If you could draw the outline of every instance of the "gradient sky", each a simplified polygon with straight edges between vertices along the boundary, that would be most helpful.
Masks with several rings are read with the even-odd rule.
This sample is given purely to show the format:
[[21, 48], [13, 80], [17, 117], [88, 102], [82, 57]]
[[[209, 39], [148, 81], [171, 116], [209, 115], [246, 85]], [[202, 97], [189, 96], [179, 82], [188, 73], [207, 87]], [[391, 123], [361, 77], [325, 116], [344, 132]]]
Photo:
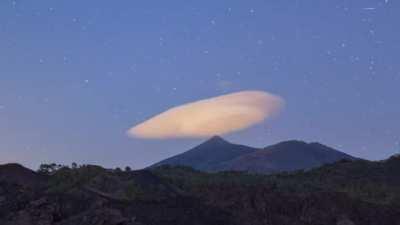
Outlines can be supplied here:
[[51, 0], [0, 0], [0, 162], [19, 162], [34, 168], [43, 162], [72, 163], [91, 163], [111, 167], [128, 165], [134, 168], [140, 168], [188, 149], [205, 140], [199, 139], [169, 140], [151, 140], [131, 139], [124, 133], [131, 127], [173, 106], [228, 93], [245, 90], [258, 90], [271, 92], [285, 98], [286, 106], [282, 114], [272, 121], [226, 136], [231, 141], [259, 147], [290, 139], [321, 142], [353, 155], [369, 159], [382, 159], [400, 151], [400, 2], [395, 0], [318, 0], [241, 1], [229, 0], [177, 1], [87, 0], [83, 1]]

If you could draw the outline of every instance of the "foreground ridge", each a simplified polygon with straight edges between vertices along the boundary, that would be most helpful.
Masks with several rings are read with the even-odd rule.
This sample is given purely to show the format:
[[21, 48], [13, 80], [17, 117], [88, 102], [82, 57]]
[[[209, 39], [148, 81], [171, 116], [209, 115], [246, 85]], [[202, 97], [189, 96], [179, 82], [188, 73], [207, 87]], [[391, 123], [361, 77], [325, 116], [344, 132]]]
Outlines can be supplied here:
[[[400, 173], [400, 156], [394, 156], [386, 160], [377, 162], [362, 160], [344, 160], [307, 171], [298, 171], [266, 175], [237, 172], [205, 173], [186, 167], [163, 166], [146, 170], [133, 171], [111, 170], [96, 166], [87, 165], [71, 168], [61, 167], [51, 173], [37, 173], [16, 164], [0, 166], [0, 225], [40, 225], [44, 224], [73, 225], [183, 225], [191, 224], [202, 225], [262, 225], [266, 224], [275, 225], [319, 224], [330, 225], [355, 224], [370, 225], [374, 224], [387, 225], [397, 225], [400, 221]], [[25, 179], [31, 180], [27, 186]]]

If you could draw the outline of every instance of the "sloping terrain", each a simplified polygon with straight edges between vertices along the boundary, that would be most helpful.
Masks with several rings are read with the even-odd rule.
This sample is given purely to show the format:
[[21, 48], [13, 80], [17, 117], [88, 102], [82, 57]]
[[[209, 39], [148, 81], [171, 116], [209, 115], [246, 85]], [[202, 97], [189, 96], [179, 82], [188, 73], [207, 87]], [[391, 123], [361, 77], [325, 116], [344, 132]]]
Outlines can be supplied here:
[[[83, 166], [74, 169], [62, 168], [51, 175], [41, 175], [15, 164], [0, 168], [0, 224], [5, 225], [185, 225], [189, 224], [200, 225], [337, 225], [400, 225], [400, 157], [393, 157], [385, 161], [373, 162], [362, 160], [354, 161], [344, 160], [305, 172], [300, 171], [270, 175], [251, 174], [239, 172], [207, 173], [194, 170], [188, 167], [177, 167], [163, 166], [149, 170], [131, 171], [109, 170], [96, 166]], [[22, 177], [28, 175], [33, 183], [46, 181], [44, 186], [27, 186], [12, 179], [3, 179], [11, 177], [7, 173], [15, 174], [16, 168], [24, 170]]]
[[178, 166], [187, 166], [199, 170], [208, 172], [223, 171], [243, 171], [259, 173], [273, 173], [285, 171], [292, 171], [302, 169], [308, 169], [320, 166], [327, 163], [332, 163], [343, 159], [354, 160], [355, 158], [349, 155], [318, 143], [307, 143], [300, 141], [288, 141], [279, 143], [262, 149], [258, 149], [240, 145], [233, 144], [219, 137], [214, 137], [204, 143], [188, 151], [157, 163], [151, 167], [166, 165]]
[[18, 164], [3, 164], [5, 165], [0, 165], [0, 182], [5, 181], [10, 184], [19, 185], [28, 188], [38, 188], [46, 183], [47, 179], [48, 178], [44, 176], [34, 172]]
[[224, 170], [247, 171], [261, 173], [267, 173], [298, 170], [303, 169], [308, 169], [320, 166], [324, 164], [336, 162], [343, 159], [354, 160], [355, 158], [349, 155], [318, 143], [307, 143], [300, 141], [288, 141], [276, 144], [246, 155], [240, 156], [226, 163]]
[[155, 167], [165, 165], [174, 165], [187, 166], [203, 171], [216, 171], [221, 169], [223, 164], [236, 158], [240, 156], [252, 153], [258, 150], [258, 149], [240, 145], [233, 144], [228, 142], [220, 137], [216, 136], [192, 149], [188, 151], [157, 163], [151, 167]]

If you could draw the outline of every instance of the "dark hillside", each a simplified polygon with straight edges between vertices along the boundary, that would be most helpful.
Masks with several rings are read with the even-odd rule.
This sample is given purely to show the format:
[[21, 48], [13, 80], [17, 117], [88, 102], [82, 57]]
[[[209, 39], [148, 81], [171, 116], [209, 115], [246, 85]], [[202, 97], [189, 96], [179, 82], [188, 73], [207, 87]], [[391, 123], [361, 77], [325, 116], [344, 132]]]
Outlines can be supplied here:
[[242, 155], [248, 154], [256, 151], [257, 149], [241, 145], [232, 144], [221, 138], [221, 137], [216, 136], [194, 148], [188, 151], [157, 163], [151, 167], [155, 167], [165, 165], [173, 165], [188, 166], [199, 170], [206, 171], [217, 171], [223, 169], [223, 165], [227, 162], [236, 158]]
[[[164, 166], [147, 170], [131, 171], [109, 170], [96, 166], [83, 166], [72, 169], [64, 167], [50, 175], [42, 176], [22, 167], [14, 165], [11, 170], [3, 168], [0, 190], [0, 224], [5, 225], [185, 225], [189, 224], [200, 225], [351, 225], [400, 225], [400, 157], [396, 156], [384, 161], [377, 162], [344, 160], [307, 171], [288, 172], [271, 175], [251, 174], [243, 172], [229, 172], [211, 173], [201, 172], [188, 167], [178, 167]], [[27, 188], [21, 183], [15, 181], [10, 174], [15, 174], [15, 169], [25, 176], [45, 181], [45, 185], [38, 189]]]
[[354, 160], [355, 158], [342, 152], [318, 143], [307, 143], [300, 141], [285, 141], [250, 154], [244, 155], [234, 159], [228, 163], [225, 170], [247, 171], [261, 173], [267, 173], [298, 170], [303, 169], [308, 169], [318, 167], [324, 164], [336, 162], [342, 159]]
[[255, 173], [262, 173], [267, 174], [304, 169], [309, 169], [318, 167], [324, 164], [336, 162], [343, 159], [352, 160], [356, 158], [334, 149], [318, 143], [308, 143], [300, 141], [288, 141], [279, 143], [262, 149], [258, 149], [230, 143], [219, 137], [214, 137], [198, 146], [188, 151], [157, 163], [151, 167], [166, 165], [175, 166], [188, 166], [198, 170], [207, 172], [230, 171], [245, 171]]

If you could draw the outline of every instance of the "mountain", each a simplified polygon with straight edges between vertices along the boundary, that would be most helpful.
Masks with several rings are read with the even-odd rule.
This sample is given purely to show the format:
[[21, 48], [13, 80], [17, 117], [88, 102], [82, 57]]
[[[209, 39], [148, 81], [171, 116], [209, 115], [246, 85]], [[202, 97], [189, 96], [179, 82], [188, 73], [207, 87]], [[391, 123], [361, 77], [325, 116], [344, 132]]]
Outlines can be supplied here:
[[258, 149], [240, 145], [230, 143], [218, 136], [214, 136], [214, 137], [194, 148], [181, 154], [172, 157], [155, 164], [151, 167], [155, 167], [165, 165], [174, 165], [188, 166], [198, 170], [205, 171], [215, 171], [220, 170], [223, 164], [236, 158], [240, 156], [252, 153], [258, 150]]
[[[71, 168], [64, 167], [51, 173], [38, 174], [17, 164], [0, 166], [0, 225], [185, 225], [189, 224], [196, 225], [309, 225], [400, 225], [400, 156], [394, 156], [387, 160], [375, 162], [363, 160], [350, 161], [344, 160], [306, 171], [268, 175], [254, 174], [243, 172], [206, 173], [186, 167], [173, 167], [167, 166], [154, 168], [150, 170], [122, 171], [87, 165]], [[15, 175], [37, 182], [44, 182], [42, 188], [30, 188], [19, 180], [12, 179]]]
[[188, 151], [157, 163], [151, 167], [166, 165], [179, 166], [188, 166], [201, 171], [244, 171], [262, 173], [271, 173], [285, 171], [290, 171], [302, 169], [308, 169], [320, 166], [327, 163], [332, 163], [343, 159], [354, 160], [355, 158], [349, 155], [318, 143], [307, 143], [300, 141], [289, 141], [283, 142], [261, 149], [254, 148], [230, 143], [220, 137], [216, 136], [202, 144]]
[[342, 152], [318, 143], [308, 143], [300, 141], [286, 141], [265, 148], [252, 153], [240, 156], [226, 163], [224, 170], [247, 171], [251, 172], [266, 173], [300, 170], [301, 169], [308, 169], [321, 166], [325, 164], [332, 163], [343, 159], [348, 160], [355, 160], [356, 158]]

